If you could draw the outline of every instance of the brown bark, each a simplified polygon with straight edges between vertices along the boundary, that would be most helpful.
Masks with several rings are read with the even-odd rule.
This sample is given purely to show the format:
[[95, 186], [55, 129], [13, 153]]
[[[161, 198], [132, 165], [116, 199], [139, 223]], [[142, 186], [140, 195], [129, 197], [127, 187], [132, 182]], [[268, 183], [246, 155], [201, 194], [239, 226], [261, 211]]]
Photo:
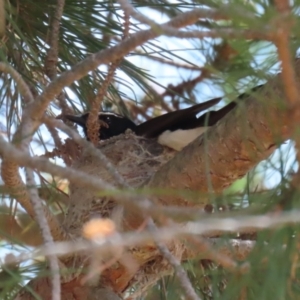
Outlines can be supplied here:
[[[238, 101], [239, 105], [226, 116], [215, 126], [209, 129], [206, 134], [199, 137], [158, 170], [148, 182], [147, 188], [176, 191], [169, 194], [156, 196], [156, 201], [165, 205], [194, 206], [196, 205], [202, 207], [208, 203], [212, 192], [221, 192], [236, 180], [242, 177], [257, 164], [268, 157], [281, 143], [292, 136], [292, 126], [293, 122], [290, 112], [286, 107], [286, 98], [279, 75], [255, 93]], [[300, 69], [300, 61], [297, 59], [296, 68], [299, 76]], [[192, 193], [195, 197], [187, 197]], [[299, 77], [297, 81], [300, 86]]]

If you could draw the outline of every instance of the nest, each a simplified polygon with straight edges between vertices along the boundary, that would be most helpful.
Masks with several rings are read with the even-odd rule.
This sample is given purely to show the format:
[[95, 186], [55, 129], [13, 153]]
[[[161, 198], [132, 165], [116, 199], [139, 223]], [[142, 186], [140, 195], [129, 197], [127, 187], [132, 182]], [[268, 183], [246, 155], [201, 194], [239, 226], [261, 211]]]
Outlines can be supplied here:
[[[137, 136], [130, 132], [99, 143], [98, 147], [108, 160], [129, 185], [134, 188], [141, 187], [161, 166], [167, 162], [174, 156], [176, 152], [157, 143], [156, 139], [147, 139]], [[111, 217], [114, 210], [118, 205], [111, 196], [99, 196], [95, 191], [85, 187], [70, 183], [70, 204], [64, 222], [64, 226], [74, 239], [81, 236], [82, 225], [94, 217]], [[128, 249], [131, 254], [140, 264], [140, 268], [137, 274], [131, 278], [131, 284], [136, 284], [144, 286], [154, 284], [149, 282], [145, 283], [141, 280], [146, 274], [153, 273], [154, 277], [158, 279], [162, 273], [161, 267], [166, 270], [166, 263], [162, 263], [164, 260], [154, 245], [150, 247]], [[92, 155], [86, 150], [82, 149], [78, 159], [72, 165], [73, 168], [79, 170], [96, 177], [117, 187], [119, 185], [114, 178], [110, 171], [105, 168], [102, 161], [98, 156]], [[167, 246], [180, 261], [184, 248], [181, 243], [173, 242]], [[85, 260], [79, 259], [82, 263]], [[118, 287], [119, 293], [121, 288]]]
[[[98, 147], [118, 172], [131, 187], [136, 188], [141, 186], [164, 164], [174, 156], [175, 151], [158, 144], [155, 139], [147, 139], [137, 136], [130, 132], [99, 143]], [[83, 224], [94, 216], [106, 217], [110, 217], [113, 209], [116, 205], [115, 201], [109, 197], [100, 197], [96, 195], [94, 190], [70, 183], [70, 203], [65, 220], [64, 225], [73, 236], [78, 236]], [[73, 164], [72, 167], [85, 173], [96, 177], [117, 187], [119, 186], [110, 171], [105, 168], [101, 160], [98, 156], [92, 155], [83, 148], [79, 157]]]

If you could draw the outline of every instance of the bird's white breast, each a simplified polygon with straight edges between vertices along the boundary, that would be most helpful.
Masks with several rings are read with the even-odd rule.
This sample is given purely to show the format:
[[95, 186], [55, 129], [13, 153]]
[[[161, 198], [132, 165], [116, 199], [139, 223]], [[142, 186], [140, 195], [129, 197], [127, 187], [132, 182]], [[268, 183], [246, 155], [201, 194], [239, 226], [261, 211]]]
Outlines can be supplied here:
[[168, 147], [178, 151], [182, 150], [183, 148], [194, 140], [199, 136], [205, 132], [209, 127], [199, 127], [194, 129], [186, 130], [181, 130], [172, 131], [168, 130], [164, 132], [159, 136], [158, 141], [161, 145], [168, 146]]

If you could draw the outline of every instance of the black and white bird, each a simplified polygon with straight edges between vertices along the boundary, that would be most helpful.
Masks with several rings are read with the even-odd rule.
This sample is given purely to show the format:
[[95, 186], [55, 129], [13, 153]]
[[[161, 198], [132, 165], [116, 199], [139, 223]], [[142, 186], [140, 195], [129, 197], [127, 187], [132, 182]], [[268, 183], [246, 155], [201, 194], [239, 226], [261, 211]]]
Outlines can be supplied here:
[[[236, 102], [232, 102], [221, 109], [216, 111], [210, 111], [205, 113], [198, 117], [198, 114], [217, 104], [222, 98], [216, 98], [209, 101], [194, 105], [194, 106], [165, 114], [151, 119], [141, 124], [137, 125], [129, 119], [121, 115], [109, 112], [99, 112], [99, 119], [108, 125], [100, 127], [99, 137], [102, 141], [124, 133], [127, 129], [131, 129], [136, 135], [148, 138], [157, 138], [158, 143], [173, 149], [179, 151], [198, 137], [205, 132], [207, 128], [215, 124], [236, 106]], [[86, 138], [87, 138], [87, 129], [86, 124], [89, 113], [87, 113], [80, 115], [65, 115], [65, 118], [77, 124], [82, 127]]]

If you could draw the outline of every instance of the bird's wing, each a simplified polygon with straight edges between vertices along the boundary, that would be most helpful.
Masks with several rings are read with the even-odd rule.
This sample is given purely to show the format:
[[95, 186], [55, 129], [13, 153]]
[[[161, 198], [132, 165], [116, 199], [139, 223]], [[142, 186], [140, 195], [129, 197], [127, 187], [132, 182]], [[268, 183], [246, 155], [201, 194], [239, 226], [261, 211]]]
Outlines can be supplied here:
[[168, 113], [149, 120], [137, 126], [136, 134], [142, 136], [149, 138], [154, 138], [159, 136], [163, 132], [167, 130], [187, 129], [192, 128], [189, 124], [193, 123], [197, 120], [196, 116], [198, 113], [207, 109], [218, 103], [222, 98], [216, 98], [209, 101], [203, 103], [197, 104], [191, 107], [184, 109]]
[[265, 86], [264, 84], [252, 88], [249, 92], [246, 92], [238, 96], [235, 101], [233, 101], [228, 104], [221, 109], [216, 111], [209, 111], [205, 113], [198, 118], [197, 119], [193, 125], [193, 128], [197, 127], [201, 127], [212, 126], [214, 125], [236, 106], [238, 102], [249, 96], [251, 94], [256, 92]]
[[207, 127], [215, 125], [219, 120], [223, 118], [226, 114], [234, 108], [237, 104], [234, 100], [227, 105], [220, 109], [216, 111], [209, 111], [205, 113], [195, 120], [193, 127]]

